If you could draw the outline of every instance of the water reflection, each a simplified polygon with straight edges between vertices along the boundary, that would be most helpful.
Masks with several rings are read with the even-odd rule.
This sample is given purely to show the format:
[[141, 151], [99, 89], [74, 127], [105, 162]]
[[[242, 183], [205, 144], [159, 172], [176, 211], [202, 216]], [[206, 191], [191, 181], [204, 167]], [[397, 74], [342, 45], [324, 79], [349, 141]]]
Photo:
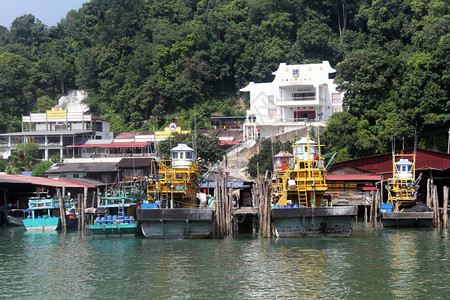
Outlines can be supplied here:
[[449, 294], [450, 267], [448, 230], [390, 230], [368, 229], [361, 225], [351, 238], [263, 239], [251, 235], [221, 240], [155, 240], [140, 238], [96, 238], [72, 232], [62, 233], [30, 233], [8, 228], [0, 228], [0, 281], [0, 296], [7, 297], [40, 299], [83, 298], [171, 299], [175, 298], [212, 299], [290, 299], [294, 298], [345, 299], [436, 298]]
[[406, 299], [417, 298], [417, 291], [414, 291], [414, 282], [416, 282], [417, 278], [415, 278], [415, 271], [419, 269], [416, 253], [417, 249], [417, 236], [409, 231], [395, 231], [388, 234], [387, 254], [390, 258], [391, 279], [389, 283], [391, 287], [392, 294], [397, 298], [401, 297]]

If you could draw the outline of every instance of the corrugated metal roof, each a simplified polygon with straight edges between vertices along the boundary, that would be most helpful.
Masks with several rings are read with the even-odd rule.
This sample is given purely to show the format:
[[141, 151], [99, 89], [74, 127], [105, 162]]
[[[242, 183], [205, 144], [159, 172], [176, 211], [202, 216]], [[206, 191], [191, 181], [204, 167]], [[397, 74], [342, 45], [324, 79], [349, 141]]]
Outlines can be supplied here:
[[[392, 154], [390, 153], [383, 154], [335, 163], [334, 166], [348, 165], [373, 172], [377, 174], [392, 174]], [[422, 148], [417, 148], [416, 155], [416, 171], [421, 170], [426, 170], [432, 168], [442, 170], [450, 169], [450, 154]], [[413, 154], [414, 148], [411, 148], [403, 150], [403, 154]], [[400, 151], [395, 152], [400, 154]]]
[[49, 168], [46, 172], [47, 174], [51, 174], [69, 172], [87, 172], [85, 173], [94, 172], [112, 172], [117, 171], [117, 162], [103, 162], [99, 163], [78, 163], [56, 164]]
[[32, 136], [51, 135], [58, 135], [56, 136], [63, 135], [69, 135], [88, 134], [93, 132], [95, 131], [79, 130], [63, 130], [59, 131], [34, 131], [20, 132], [6, 133], [0, 134], [0, 136]]
[[29, 176], [19, 175], [0, 174], [0, 183], [7, 183], [26, 184], [30, 184], [44, 186], [58, 187], [79, 188], [85, 188], [83, 187], [95, 188], [96, 186], [90, 184], [72, 181], [73, 180], [58, 178], [36, 177]]
[[147, 142], [118, 142], [116, 143], [95, 144], [84, 144], [80, 145], [68, 146], [66, 147], [83, 148], [139, 148], [148, 146], [151, 143]]
[[374, 175], [356, 174], [351, 174], [347, 175], [327, 175], [326, 178], [329, 181], [380, 181], [382, 176], [378, 175]]
[[131, 168], [135, 167], [138, 168], [145, 167], [149, 167], [151, 164], [152, 160], [155, 160], [152, 158], [122, 158], [118, 165], [119, 168]]

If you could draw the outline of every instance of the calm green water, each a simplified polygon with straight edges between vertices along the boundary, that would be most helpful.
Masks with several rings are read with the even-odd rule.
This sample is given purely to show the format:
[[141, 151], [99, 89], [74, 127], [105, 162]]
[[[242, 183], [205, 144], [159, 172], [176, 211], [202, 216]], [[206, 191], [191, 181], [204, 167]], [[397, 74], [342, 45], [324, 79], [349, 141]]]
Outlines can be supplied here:
[[153, 240], [142, 238], [101, 238], [81, 235], [76, 232], [63, 233], [37, 233], [25, 232], [20, 228], [0, 227], [0, 298], [67, 299], [246, 299], [289, 299], [293, 298], [356, 299], [424, 299], [448, 298], [450, 294], [450, 230], [427, 229], [417, 230], [372, 229], [358, 223], [351, 238], [261, 239], [252, 235], [223, 240]]

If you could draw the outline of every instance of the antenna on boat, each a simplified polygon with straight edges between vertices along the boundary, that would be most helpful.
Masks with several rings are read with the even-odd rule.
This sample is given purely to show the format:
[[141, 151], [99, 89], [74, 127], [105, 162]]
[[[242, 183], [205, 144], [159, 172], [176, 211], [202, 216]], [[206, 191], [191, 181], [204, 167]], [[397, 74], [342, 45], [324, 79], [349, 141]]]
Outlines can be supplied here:
[[416, 121], [415, 127], [414, 142], [414, 158], [416, 154], [417, 144], [417, 123]]
[[196, 124], [196, 105], [194, 108], [194, 131], [192, 135], [192, 144], [194, 152], [194, 159], [198, 158], [197, 157], [197, 142], [196, 129], [197, 131]]

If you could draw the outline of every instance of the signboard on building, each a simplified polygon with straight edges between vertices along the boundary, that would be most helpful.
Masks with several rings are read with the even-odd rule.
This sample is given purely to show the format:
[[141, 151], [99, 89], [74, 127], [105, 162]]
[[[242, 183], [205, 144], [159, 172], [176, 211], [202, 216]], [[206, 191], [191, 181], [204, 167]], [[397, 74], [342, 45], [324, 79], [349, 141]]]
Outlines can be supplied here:
[[173, 122], [169, 124], [169, 128], [171, 131], [175, 131], [177, 127], [176, 123]]
[[48, 110], [46, 113], [48, 119], [66, 119], [67, 115], [67, 110], [62, 109], [59, 105], [55, 105], [52, 109], [53, 110]]

